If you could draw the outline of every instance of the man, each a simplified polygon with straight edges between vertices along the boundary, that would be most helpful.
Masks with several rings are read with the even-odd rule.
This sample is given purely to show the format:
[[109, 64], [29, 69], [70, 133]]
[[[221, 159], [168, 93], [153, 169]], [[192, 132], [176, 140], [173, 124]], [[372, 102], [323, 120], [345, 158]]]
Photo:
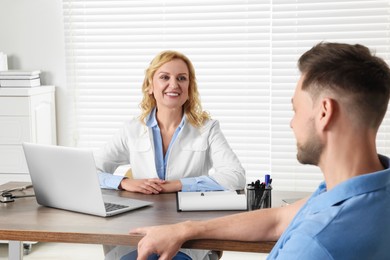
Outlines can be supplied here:
[[297, 155], [298, 161], [304, 164], [318, 165], [323, 173], [325, 179], [311, 197], [282, 208], [263, 209], [205, 221], [189, 221], [172, 225], [141, 228], [136, 229], [131, 232], [146, 234], [138, 246], [139, 259], [144, 260], [151, 252], [160, 255], [160, 259], [171, 259], [186, 240], [207, 238], [212, 239], [226, 239], [248, 241], [278, 241], [268, 257], [271, 259], [390, 259], [390, 190], [390, 159], [377, 154], [375, 141], [377, 132], [386, 112], [390, 95], [390, 69], [383, 60], [374, 56], [365, 46], [333, 43], [320, 43], [302, 55], [298, 62], [301, 76], [292, 99], [294, 114], [290, 124], [296, 137], [298, 150]]

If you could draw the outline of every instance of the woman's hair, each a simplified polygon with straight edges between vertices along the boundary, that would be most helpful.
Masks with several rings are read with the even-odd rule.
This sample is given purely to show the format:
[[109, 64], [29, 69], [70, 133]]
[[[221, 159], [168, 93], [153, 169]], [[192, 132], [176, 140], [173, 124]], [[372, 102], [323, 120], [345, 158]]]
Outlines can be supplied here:
[[145, 119], [156, 105], [156, 101], [154, 95], [149, 93], [150, 88], [152, 87], [153, 81], [153, 77], [155, 73], [162, 65], [175, 59], [179, 59], [185, 62], [188, 68], [189, 72], [189, 80], [188, 99], [183, 106], [183, 110], [188, 120], [193, 126], [198, 127], [202, 126], [205, 120], [209, 119], [210, 117], [208, 113], [202, 110], [202, 108], [199, 96], [195, 74], [195, 70], [190, 60], [183, 54], [176, 51], [171, 51], [167, 50], [160, 53], [153, 59], [148, 67], [145, 72], [145, 76], [142, 87], [143, 98], [140, 105], [142, 111], [140, 117], [141, 122], [145, 123]]
[[384, 60], [372, 54], [368, 48], [362, 45], [357, 44], [353, 45], [338, 43], [329, 43], [321, 42], [305, 53], [300, 58], [298, 62], [298, 66], [303, 76], [302, 89], [310, 93], [314, 101], [323, 91], [329, 91], [333, 93], [346, 104], [349, 110], [360, 123], [369, 127], [377, 128], [382, 121], [387, 110], [390, 94], [390, 71], [388, 66]]

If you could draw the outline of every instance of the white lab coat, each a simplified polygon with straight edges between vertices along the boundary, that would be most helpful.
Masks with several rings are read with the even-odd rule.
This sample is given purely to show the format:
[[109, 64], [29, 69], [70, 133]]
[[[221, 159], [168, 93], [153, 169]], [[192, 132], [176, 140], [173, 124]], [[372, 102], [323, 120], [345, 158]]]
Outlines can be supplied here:
[[[215, 120], [208, 120], [202, 127], [198, 128], [194, 127], [186, 120], [182, 129], [171, 148], [166, 169], [166, 180], [176, 180], [188, 177], [196, 177], [204, 175], [210, 176], [222, 186], [227, 189], [235, 190], [244, 189], [246, 180], [245, 177], [245, 172], [237, 157], [230, 147], [220, 128], [219, 122]], [[99, 151], [95, 156], [97, 168], [100, 172], [112, 173], [121, 165], [131, 164], [133, 178], [137, 179], [146, 178], [158, 178], [155, 163], [154, 143], [151, 129], [137, 119], [134, 119], [125, 123], [123, 127], [104, 148]], [[106, 260], [111, 259], [116, 259], [137, 248], [119, 246], [113, 247], [105, 246]], [[193, 259], [209, 259], [208, 250], [198, 250], [180, 249]]]
[[[221, 185], [225, 188], [234, 190], [244, 189], [245, 185], [245, 172], [237, 157], [230, 147], [220, 128], [219, 122], [215, 120], [207, 120], [203, 126], [199, 128], [194, 127], [186, 120], [181, 131], [177, 137], [171, 148], [166, 169], [166, 180], [177, 180], [182, 178], [203, 176], [202, 175], [210, 176]], [[134, 119], [125, 123], [123, 127], [103, 149], [95, 155], [97, 167], [99, 171], [104, 172], [113, 173], [118, 166], [123, 165], [130, 164], [132, 170], [133, 178], [137, 179], [146, 178], [158, 178], [155, 163], [154, 143], [151, 129], [137, 119]]]

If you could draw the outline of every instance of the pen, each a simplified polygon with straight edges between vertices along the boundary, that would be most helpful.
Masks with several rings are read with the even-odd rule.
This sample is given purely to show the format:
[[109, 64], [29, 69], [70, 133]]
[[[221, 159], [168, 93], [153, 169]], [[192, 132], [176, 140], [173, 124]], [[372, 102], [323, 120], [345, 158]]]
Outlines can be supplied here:
[[267, 188], [263, 193], [263, 197], [262, 195], [258, 208], [263, 208], [265, 207], [264, 202], [265, 204], [265, 199], [267, 198], [269, 190], [268, 192]]
[[265, 176], [265, 184], [267, 188], [270, 184], [270, 176], [271, 175], [267, 174]]
[[263, 195], [264, 197], [265, 187], [265, 183], [261, 183], [257, 188], [257, 192], [255, 200], [255, 208], [257, 209], [261, 208], [261, 203]]

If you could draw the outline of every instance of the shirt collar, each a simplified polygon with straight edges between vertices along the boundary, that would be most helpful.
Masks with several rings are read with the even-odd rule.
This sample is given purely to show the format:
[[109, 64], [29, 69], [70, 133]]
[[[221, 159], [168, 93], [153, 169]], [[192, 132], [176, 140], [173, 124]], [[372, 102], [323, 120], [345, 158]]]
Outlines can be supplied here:
[[157, 126], [156, 111], [156, 106], [155, 109], [154, 107], [147, 118], [146, 124], [147, 126], [152, 128], [153, 127]]
[[[154, 107], [147, 118], [146, 123], [147, 126], [152, 128], [158, 126], [157, 120], [156, 117], [156, 111], [157, 111], [156, 107]], [[183, 127], [186, 121], [186, 115], [185, 117], [184, 113], [181, 121], [178, 127], [180, 130]]]
[[319, 187], [310, 200], [309, 209], [314, 213], [321, 211], [321, 209], [329, 207], [344, 201], [354, 196], [374, 191], [385, 187], [390, 185], [390, 159], [379, 154], [379, 158], [386, 169], [379, 171], [354, 177], [348, 180], [343, 182], [336, 186], [330, 191], [326, 191], [326, 187], [325, 182], [322, 182]]

